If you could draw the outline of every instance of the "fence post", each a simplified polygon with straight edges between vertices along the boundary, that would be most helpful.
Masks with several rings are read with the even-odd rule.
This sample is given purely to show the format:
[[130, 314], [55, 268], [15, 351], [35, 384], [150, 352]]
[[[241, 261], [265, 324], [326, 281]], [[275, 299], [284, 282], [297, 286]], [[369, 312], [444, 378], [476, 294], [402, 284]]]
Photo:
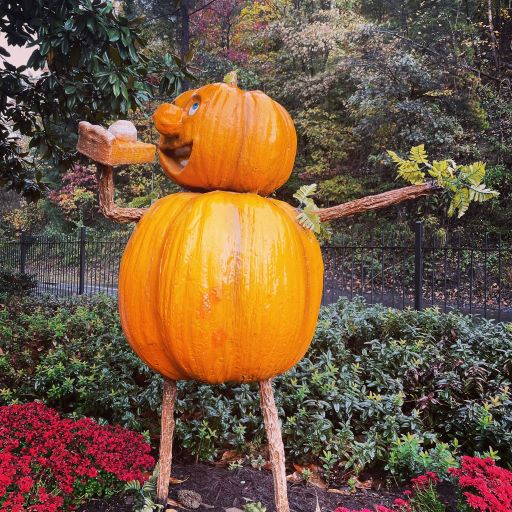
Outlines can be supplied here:
[[19, 272], [21, 273], [25, 273], [26, 271], [26, 262], [28, 246], [28, 241], [25, 232], [21, 232], [20, 239], [20, 259]]
[[414, 280], [415, 284], [414, 305], [415, 310], [420, 311], [423, 307], [423, 225], [421, 221], [416, 221], [415, 226], [415, 263]]
[[79, 252], [79, 287], [78, 294], [80, 295], [84, 294], [85, 286], [85, 275], [86, 253], [86, 227], [82, 226], [80, 229]]

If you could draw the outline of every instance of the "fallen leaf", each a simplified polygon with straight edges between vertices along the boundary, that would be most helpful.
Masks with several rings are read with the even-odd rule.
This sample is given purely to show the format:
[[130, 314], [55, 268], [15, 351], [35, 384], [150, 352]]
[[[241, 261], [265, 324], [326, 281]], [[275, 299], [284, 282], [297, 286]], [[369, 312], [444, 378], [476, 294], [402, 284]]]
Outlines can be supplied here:
[[286, 476], [286, 480], [289, 482], [294, 483], [299, 483], [303, 481], [303, 478], [301, 474], [297, 471], [295, 471], [295, 472], [291, 474]]
[[230, 464], [228, 463], [238, 460], [242, 458], [240, 454], [235, 450], [228, 450], [222, 453], [221, 459], [215, 462], [214, 461], [214, 465], [219, 466], [225, 466]]
[[355, 483], [354, 487], [358, 489], [366, 490], [371, 489], [373, 480], [371, 478], [363, 482], [357, 479], [355, 479]]
[[189, 477], [186, 478], [182, 480], [172, 477], [170, 477], [169, 480], [170, 484], [176, 485], [179, 484], [183, 483], [188, 480]]
[[171, 505], [176, 507], [179, 508], [185, 508], [178, 502], [170, 498], [168, 498], [167, 503], [167, 505]]
[[327, 489], [327, 492], [330, 493], [338, 494], [343, 495], [350, 495], [351, 493], [351, 491], [347, 489], [338, 489], [330, 488], [332, 489]]

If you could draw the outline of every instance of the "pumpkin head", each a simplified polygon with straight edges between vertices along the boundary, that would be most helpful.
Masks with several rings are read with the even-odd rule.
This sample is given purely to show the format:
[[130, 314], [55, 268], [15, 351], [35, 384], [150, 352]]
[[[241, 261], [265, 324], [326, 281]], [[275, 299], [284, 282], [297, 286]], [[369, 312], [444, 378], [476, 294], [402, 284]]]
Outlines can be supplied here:
[[168, 176], [183, 187], [193, 190], [226, 190], [240, 192], [252, 192], [267, 196], [286, 182], [290, 176], [295, 159], [297, 142], [295, 129], [290, 116], [282, 106], [260, 91], [243, 91], [234, 85], [217, 83], [183, 93], [171, 104], [162, 104], [154, 114], [155, 125], [160, 134], [159, 151], [160, 163]]
[[232, 381], [242, 382], [264, 380], [288, 370], [305, 354], [313, 336], [321, 300], [323, 266], [320, 248], [314, 235], [296, 222], [296, 211], [285, 203], [256, 195], [217, 191], [205, 194], [181, 193], [162, 198], [151, 207], [134, 230], [122, 259], [119, 281], [119, 302], [122, 326], [132, 348], [153, 369], [173, 380], [192, 379], [213, 383]]

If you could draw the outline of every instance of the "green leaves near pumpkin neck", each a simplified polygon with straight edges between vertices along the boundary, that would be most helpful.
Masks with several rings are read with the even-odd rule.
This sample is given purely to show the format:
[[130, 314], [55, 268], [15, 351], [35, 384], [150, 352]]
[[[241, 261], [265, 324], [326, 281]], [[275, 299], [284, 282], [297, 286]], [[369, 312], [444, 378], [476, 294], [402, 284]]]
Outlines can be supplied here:
[[408, 182], [414, 185], [420, 185], [425, 183], [427, 174], [436, 181], [438, 186], [444, 189], [452, 196], [448, 212], [448, 216], [453, 216], [456, 212], [459, 219], [468, 209], [471, 202], [483, 202], [499, 196], [498, 192], [488, 188], [483, 182], [486, 172], [486, 164], [482, 162], [477, 162], [467, 165], [458, 165], [451, 159], [429, 162], [427, 153], [423, 144], [411, 148], [408, 159], [404, 159], [398, 156], [396, 152], [388, 150], [388, 154], [397, 167], [398, 175]]
[[329, 240], [332, 234], [330, 229], [327, 224], [321, 222], [318, 212], [319, 208], [315, 203], [312, 197], [317, 191], [317, 184], [311, 184], [300, 187], [293, 196], [300, 204], [297, 219], [300, 225], [312, 231], [319, 236], [320, 240]]

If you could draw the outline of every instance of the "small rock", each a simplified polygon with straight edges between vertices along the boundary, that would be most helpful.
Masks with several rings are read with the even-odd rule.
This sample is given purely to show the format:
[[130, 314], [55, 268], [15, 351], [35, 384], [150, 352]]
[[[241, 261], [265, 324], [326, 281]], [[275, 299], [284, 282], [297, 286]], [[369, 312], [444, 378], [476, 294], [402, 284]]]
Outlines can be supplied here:
[[178, 500], [185, 508], [198, 509], [202, 502], [202, 498], [200, 494], [192, 490], [181, 489], [177, 491], [177, 496]]
[[107, 130], [119, 140], [129, 142], [137, 142], [137, 132], [136, 128], [132, 122], [125, 120], [118, 120], [111, 125]]

